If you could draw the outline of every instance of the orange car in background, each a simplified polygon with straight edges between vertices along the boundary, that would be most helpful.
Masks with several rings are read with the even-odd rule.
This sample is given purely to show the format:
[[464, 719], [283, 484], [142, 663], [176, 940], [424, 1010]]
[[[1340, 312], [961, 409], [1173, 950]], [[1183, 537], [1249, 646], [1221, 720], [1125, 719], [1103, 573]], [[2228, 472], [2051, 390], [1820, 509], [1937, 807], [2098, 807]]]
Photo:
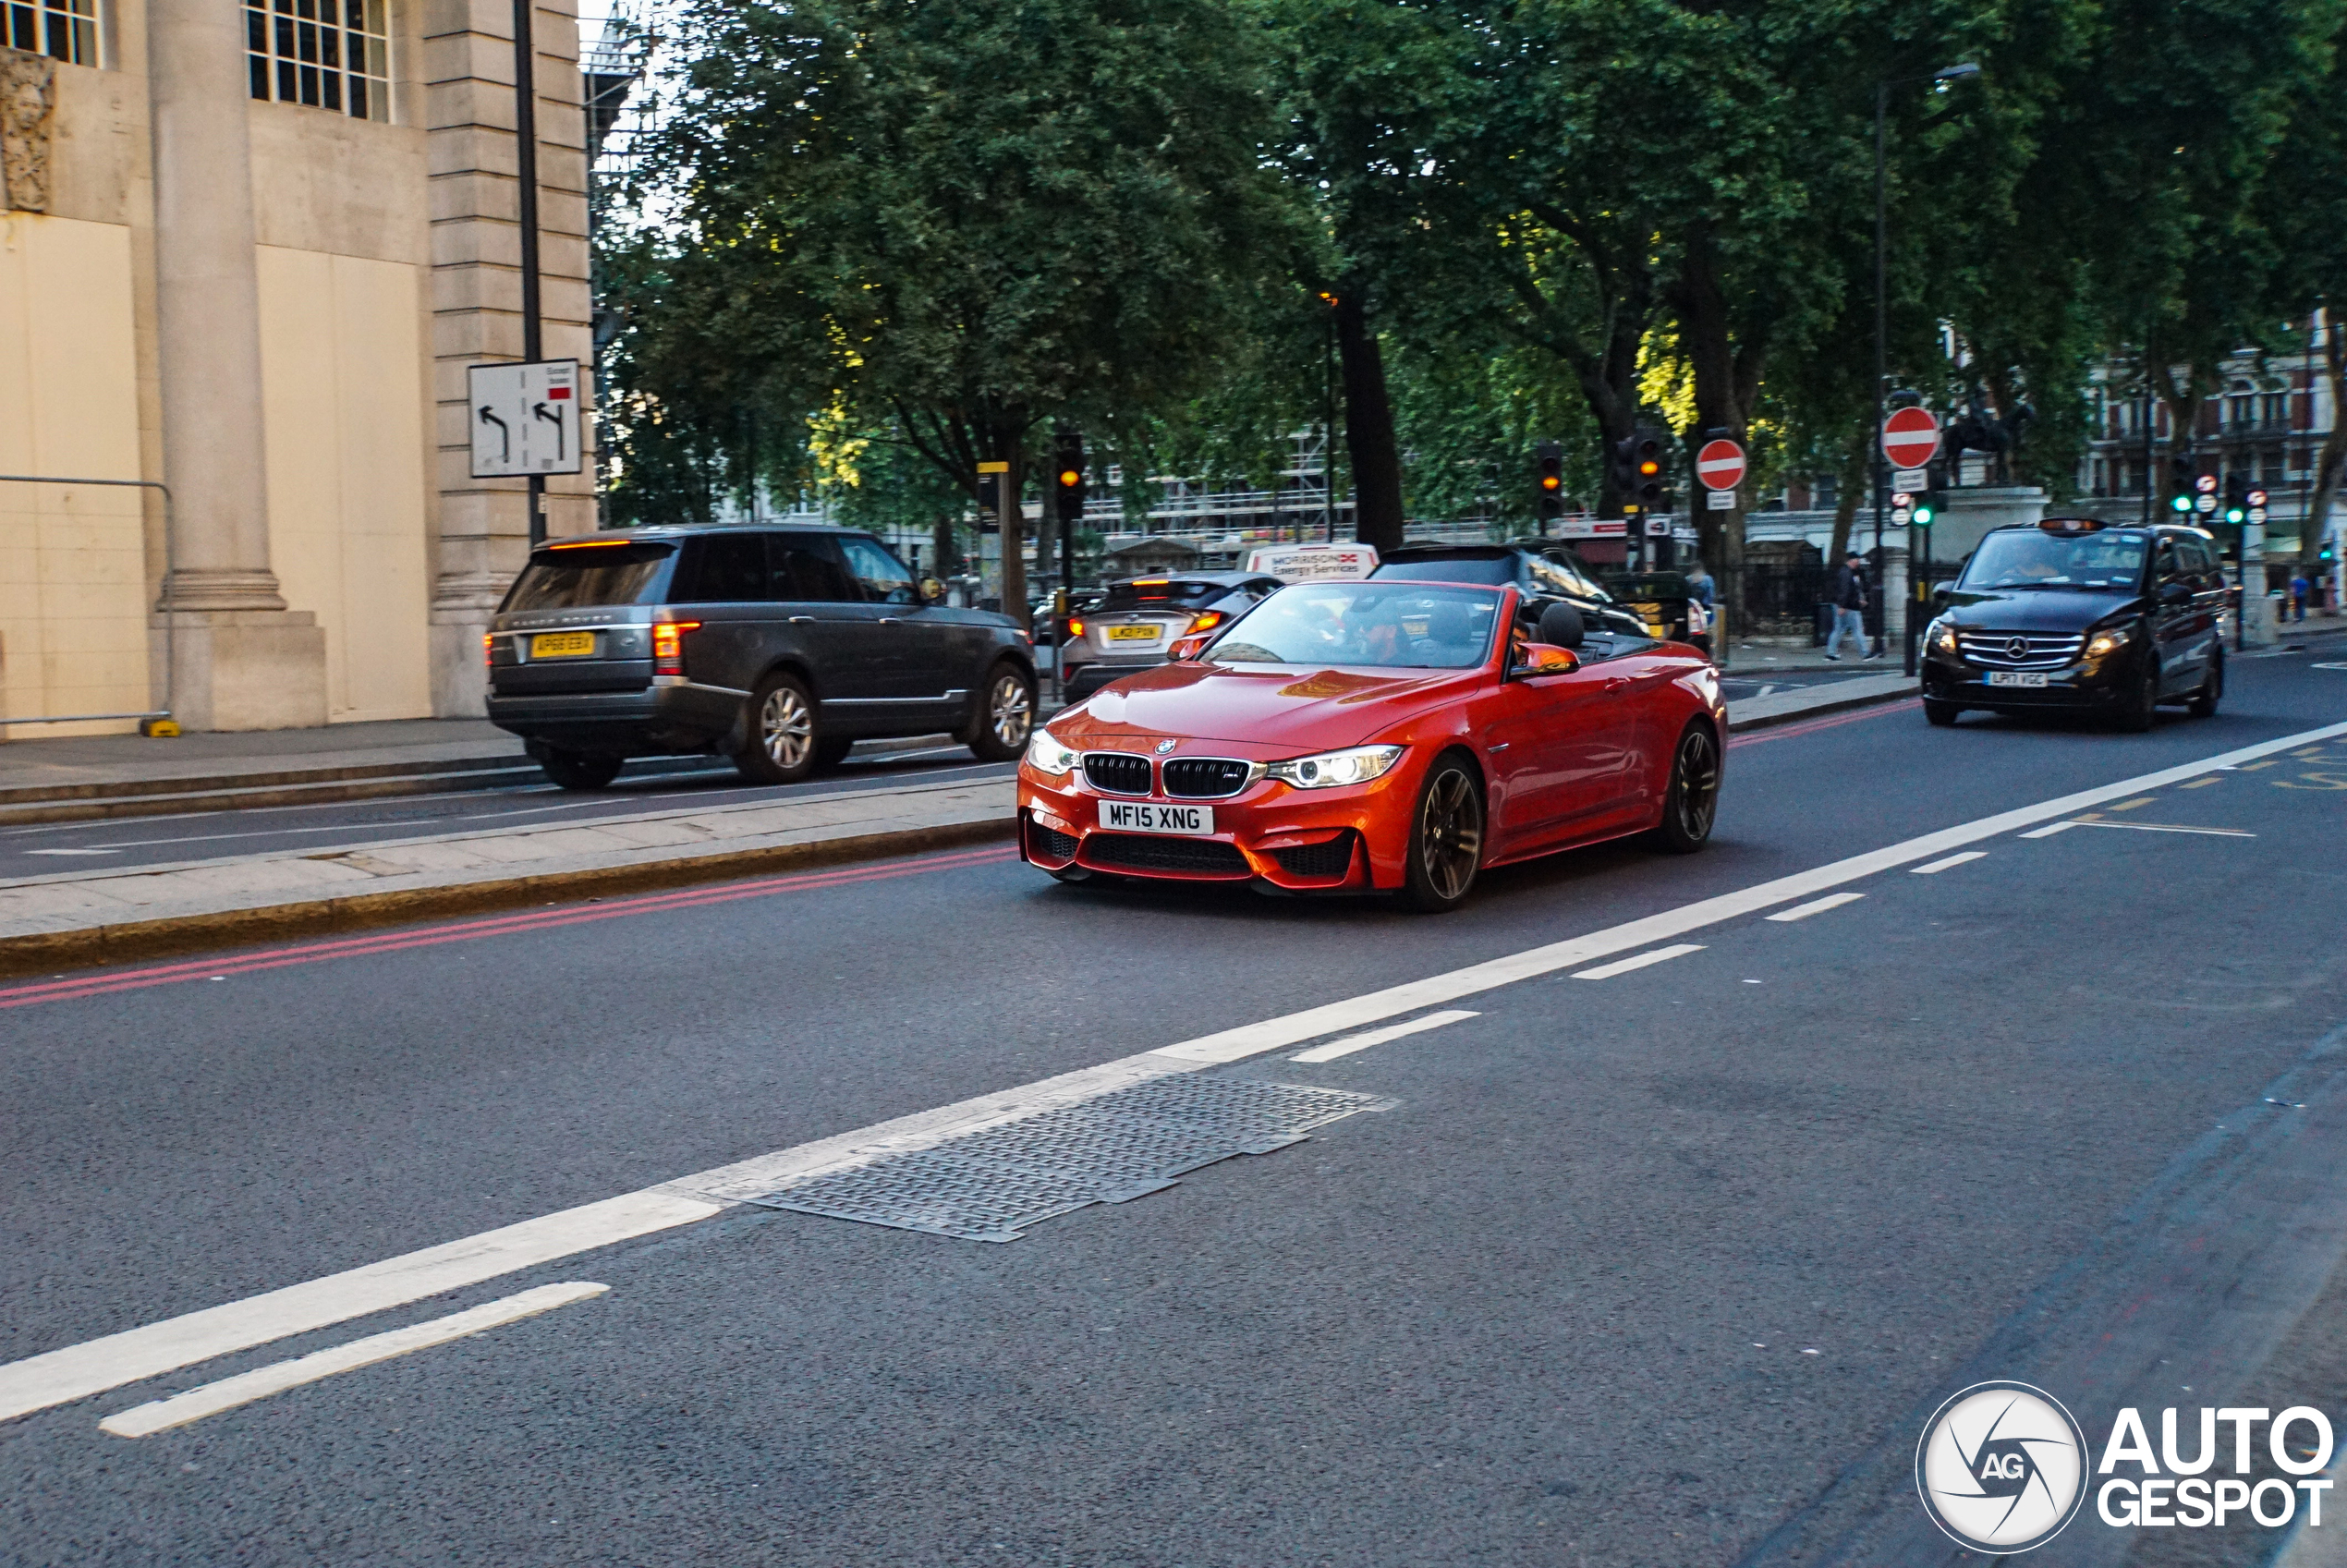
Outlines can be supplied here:
[[1681, 854], [1699, 849], [1710, 834], [1721, 776], [1726, 714], [1714, 668], [1691, 647], [1614, 632], [1587, 632], [1571, 605], [1550, 606], [1537, 626], [1523, 624], [1515, 588], [1376, 579], [1288, 586], [1158, 668], [1125, 679], [1058, 715], [1031, 740], [1017, 777], [1022, 857], [1055, 877], [1254, 882], [1293, 892], [1395, 893], [1423, 910], [1455, 908], [1484, 868], [1636, 833]]

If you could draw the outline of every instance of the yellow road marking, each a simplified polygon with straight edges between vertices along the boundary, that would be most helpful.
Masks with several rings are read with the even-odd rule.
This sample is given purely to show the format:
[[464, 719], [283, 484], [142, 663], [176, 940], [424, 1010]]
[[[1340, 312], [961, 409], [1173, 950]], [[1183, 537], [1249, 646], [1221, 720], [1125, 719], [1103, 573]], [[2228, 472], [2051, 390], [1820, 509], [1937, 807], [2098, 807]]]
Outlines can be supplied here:
[[2238, 771], [2254, 771], [2277, 765], [2279, 759], [2268, 759], [2244, 764], [2243, 763]]
[[2186, 789], [2194, 789], [2210, 786], [2222, 781], [2216, 777], [2209, 777], [2185, 784], [2179, 787]]
[[2109, 808], [2113, 811], [2122, 811], [2132, 809], [2154, 803], [2156, 796], [2143, 796], [2117, 803]]

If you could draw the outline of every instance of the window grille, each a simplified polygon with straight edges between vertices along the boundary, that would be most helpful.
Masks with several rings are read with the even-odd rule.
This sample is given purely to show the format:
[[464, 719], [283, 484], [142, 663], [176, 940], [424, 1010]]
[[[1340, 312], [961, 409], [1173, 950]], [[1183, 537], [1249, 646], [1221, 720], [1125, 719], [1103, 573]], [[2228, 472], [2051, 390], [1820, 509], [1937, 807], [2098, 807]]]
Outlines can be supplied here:
[[386, 0], [247, 0], [249, 90], [251, 98], [307, 104], [364, 119], [389, 121], [390, 108]]
[[70, 63], [93, 67], [99, 66], [97, 0], [6, 0], [6, 31], [0, 42], [16, 50], [48, 55]]

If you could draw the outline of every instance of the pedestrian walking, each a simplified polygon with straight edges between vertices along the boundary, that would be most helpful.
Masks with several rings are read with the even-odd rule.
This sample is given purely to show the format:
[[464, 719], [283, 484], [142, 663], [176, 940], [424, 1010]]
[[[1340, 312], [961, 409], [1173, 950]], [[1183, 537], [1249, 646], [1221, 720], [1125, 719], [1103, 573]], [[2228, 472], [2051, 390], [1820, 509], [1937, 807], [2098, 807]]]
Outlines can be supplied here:
[[[1856, 551], [1850, 551], [1836, 576], [1834, 592], [1834, 626], [1827, 642], [1824, 658], [1830, 662], [1840, 662], [1839, 648], [1845, 638], [1854, 639], [1863, 650], [1867, 641], [1864, 627], [1864, 612], [1867, 603], [1867, 584], [1863, 558]], [[1876, 657], [1874, 653], [1867, 652], [1864, 657]]]
[[1714, 606], [1714, 583], [1701, 562], [1696, 560], [1684, 579], [1691, 599], [1700, 603], [1708, 610]]
[[2312, 584], [2303, 570], [2293, 574], [2289, 586], [2293, 613], [2292, 619], [2302, 622], [2305, 619], [2305, 612], [2312, 590]]

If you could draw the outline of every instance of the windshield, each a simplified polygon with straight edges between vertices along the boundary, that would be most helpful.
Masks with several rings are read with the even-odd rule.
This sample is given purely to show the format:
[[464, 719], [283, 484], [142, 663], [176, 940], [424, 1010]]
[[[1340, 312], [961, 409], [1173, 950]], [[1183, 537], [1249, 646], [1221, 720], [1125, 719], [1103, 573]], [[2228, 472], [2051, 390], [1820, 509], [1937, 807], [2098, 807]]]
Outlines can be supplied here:
[[1474, 667], [1487, 659], [1501, 595], [1492, 590], [1355, 582], [1295, 585], [1272, 594], [1206, 650], [1204, 657], [1219, 662], [1442, 669]]
[[1982, 540], [1958, 585], [1963, 590], [2059, 589], [2078, 588], [2134, 590], [2139, 583], [2146, 548], [2146, 535], [2136, 531], [2110, 531], [2068, 535], [2031, 529], [1991, 532]]
[[534, 555], [507, 594], [501, 610], [510, 612], [628, 605], [651, 602], [652, 587], [674, 551], [670, 543], [628, 542], [606, 544], [554, 546]]
[[1113, 585], [1107, 590], [1100, 609], [1109, 612], [1198, 607], [1233, 591], [1228, 585], [1215, 582], [1168, 580], [1144, 580], [1132, 583]]
[[1478, 584], [1501, 586], [1514, 580], [1514, 561], [1505, 556], [1435, 560], [1403, 560], [1381, 564], [1372, 575], [1373, 579], [1382, 578]]

